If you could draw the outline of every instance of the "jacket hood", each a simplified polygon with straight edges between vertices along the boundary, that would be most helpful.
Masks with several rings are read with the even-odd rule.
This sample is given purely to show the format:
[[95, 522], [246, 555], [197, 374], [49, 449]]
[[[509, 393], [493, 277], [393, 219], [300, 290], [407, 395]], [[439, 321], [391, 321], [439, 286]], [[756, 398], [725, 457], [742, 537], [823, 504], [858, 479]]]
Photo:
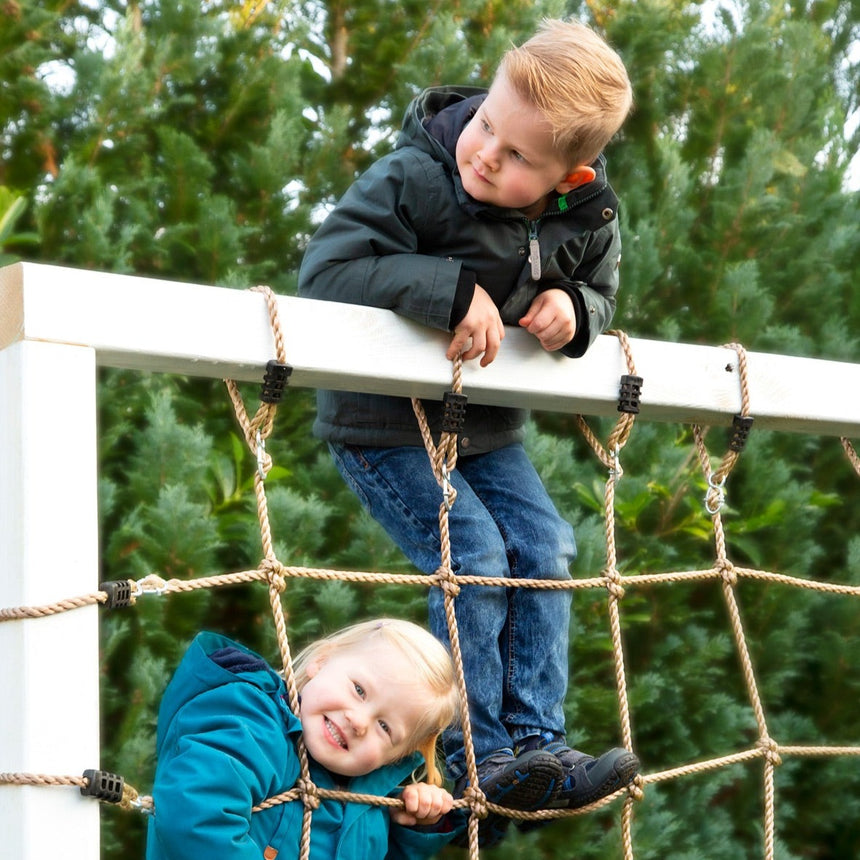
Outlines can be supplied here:
[[[284, 682], [271, 666], [257, 654], [244, 646], [220, 634], [205, 631], [197, 634], [176, 670], [173, 679], [166, 690], [160, 706], [157, 737], [157, 748], [159, 752], [171, 720], [183, 706], [202, 693], [224, 685], [243, 683], [251, 683], [269, 696], [278, 696]], [[237, 656], [240, 666], [237, 661], [229, 668], [212, 659], [211, 654], [228, 649]], [[295, 734], [301, 730], [296, 718]]]
[[[456, 144], [461, 132], [486, 97], [488, 89], [469, 86], [442, 86], [425, 89], [409, 105], [395, 147], [415, 146], [445, 164], [451, 172], [460, 204], [473, 214], [480, 212], [503, 217], [523, 217], [515, 210], [504, 210], [476, 201], [463, 189], [455, 159]], [[592, 207], [597, 215], [607, 209], [617, 210], [618, 200], [607, 179], [604, 154], [600, 154], [591, 166], [595, 171], [595, 179], [586, 185], [579, 187], [556, 199], [543, 214], [560, 214], [587, 202], [600, 200]], [[593, 230], [602, 225], [602, 214], [593, 219]]]
[[394, 148], [411, 145], [415, 146], [456, 169], [454, 157], [457, 139], [487, 94], [487, 89], [468, 86], [443, 86], [425, 89], [412, 101], [407, 109], [400, 134]]
[[[194, 638], [165, 693], [159, 712], [157, 739], [157, 750], [159, 754], [172, 719], [184, 706], [198, 695], [223, 685], [252, 684], [269, 697], [279, 702], [283, 708], [288, 735], [296, 736], [301, 733], [301, 722], [290, 710], [286, 688], [283, 679], [260, 655], [230, 638], [216, 633], [203, 631]], [[362, 793], [387, 794], [391, 788], [419, 767], [424, 760], [419, 753], [415, 753], [368, 774], [352, 778], [349, 782], [351, 790]], [[311, 760], [314, 780], [327, 789], [336, 787], [334, 777]]]

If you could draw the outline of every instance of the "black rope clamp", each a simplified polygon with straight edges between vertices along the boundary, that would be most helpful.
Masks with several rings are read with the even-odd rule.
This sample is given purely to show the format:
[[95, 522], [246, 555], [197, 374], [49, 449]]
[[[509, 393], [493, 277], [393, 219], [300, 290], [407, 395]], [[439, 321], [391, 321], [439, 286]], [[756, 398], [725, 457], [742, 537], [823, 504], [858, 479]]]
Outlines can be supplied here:
[[750, 433], [754, 420], [753, 416], [743, 416], [738, 414], [733, 417], [732, 428], [733, 433], [729, 445], [731, 451], [739, 453], [744, 449]]
[[442, 431], [446, 433], [452, 433], [457, 434], [461, 432], [464, 424], [466, 407], [468, 399], [466, 395], [456, 393], [452, 391], [447, 391], [443, 396]]
[[619, 399], [617, 411], [632, 414], [638, 414], [640, 410], [640, 401], [641, 389], [643, 381], [642, 377], [629, 374], [621, 375], [620, 384]]
[[122, 608], [130, 605], [132, 601], [132, 583], [128, 580], [120, 580], [118, 581], [109, 581], [101, 583], [99, 588], [107, 593], [107, 600], [104, 605], [108, 609]]
[[262, 402], [270, 404], [279, 404], [282, 398], [292, 371], [292, 367], [271, 359], [267, 364], [261, 389], [260, 398]]
[[121, 776], [106, 771], [91, 769], [83, 771], [83, 777], [88, 781], [88, 785], [79, 787], [81, 794], [112, 803], [119, 803], [123, 797], [124, 780]]

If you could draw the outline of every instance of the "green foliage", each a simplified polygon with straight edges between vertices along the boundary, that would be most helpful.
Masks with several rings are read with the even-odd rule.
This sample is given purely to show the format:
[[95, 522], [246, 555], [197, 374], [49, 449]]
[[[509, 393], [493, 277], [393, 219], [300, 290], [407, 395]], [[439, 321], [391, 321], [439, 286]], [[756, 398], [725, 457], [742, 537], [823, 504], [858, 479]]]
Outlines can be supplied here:
[[[292, 292], [303, 248], [324, 210], [373, 159], [393, 145], [406, 103], [423, 85], [488, 82], [504, 47], [530, 33], [541, 15], [576, 14], [599, 27], [626, 59], [634, 85], [636, 109], [608, 152], [611, 180], [621, 196], [624, 262], [616, 326], [636, 336], [714, 344], [739, 341], [752, 350], [857, 361], [860, 324], [858, 193], [846, 186], [846, 170], [860, 136], [845, 120], [858, 110], [857, 5], [841, 0], [789, 3], [758, 0], [727, 4], [655, 0], [588, 2], [473, 0], [439, 3], [154, 0], [146, 3], [12, 0], [0, 33], [0, 265], [20, 258], [241, 288], [266, 281], [279, 293]], [[101, 579], [192, 577], [256, 568], [262, 549], [253, 490], [253, 463], [220, 382], [104, 370], [99, 378]], [[746, 748], [755, 742], [757, 729], [719, 581], [627, 588], [620, 607], [634, 739], [647, 773]], [[835, 440], [755, 430], [729, 481], [724, 518], [729, 556], [734, 564], [806, 578], [860, 585], [860, 512], [856, 477]], [[860, 624], [853, 599], [743, 580], [736, 591], [770, 733], [782, 744], [857, 744]], [[275, 662], [278, 656], [265, 586], [255, 583], [164, 597], [142, 595], [134, 607], [102, 616], [103, 763], [144, 792], [152, 785], [155, 717], [161, 692], [191, 637], [206, 626], [233, 635]], [[312, 433], [313, 393], [293, 390], [278, 410], [267, 493], [276, 551], [283, 563], [331, 569], [410, 571], [408, 563], [350, 493]], [[624, 475], [616, 487], [615, 545], [622, 575], [709, 569], [715, 556], [711, 520], [702, 506], [705, 485], [689, 429], [639, 422], [621, 455]], [[762, 765], [755, 763], [650, 785], [634, 819], [638, 859], [759, 857], [762, 843]], [[860, 853], [857, 830], [860, 778], [854, 761], [788, 757], [777, 771], [777, 858], [846, 858]], [[539, 414], [529, 432], [528, 449], [560, 510], [577, 529], [577, 578], [600, 577], [606, 561], [605, 471], [569, 416]], [[606, 594], [600, 589], [574, 592], [570, 690], [565, 706], [572, 742], [592, 752], [618, 743], [620, 729]], [[283, 594], [293, 651], [324, 631], [375, 613], [425, 620], [425, 588], [295, 578]], [[491, 857], [614, 858], [622, 855], [616, 807], [523, 834], [515, 833]], [[109, 808], [104, 814], [103, 856], [142, 856], [144, 821]], [[714, 464], [726, 451], [726, 432], [715, 427], [705, 437]], [[607, 439], [612, 422], [589, 419], [599, 439]]]
[[14, 232], [15, 224], [22, 216], [27, 206], [27, 198], [13, 194], [6, 187], [0, 186], [0, 266], [8, 265], [21, 259], [17, 254], [5, 252], [7, 248], [23, 249], [34, 246], [38, 243], [38, 236], [34, 233], [23, 234]]

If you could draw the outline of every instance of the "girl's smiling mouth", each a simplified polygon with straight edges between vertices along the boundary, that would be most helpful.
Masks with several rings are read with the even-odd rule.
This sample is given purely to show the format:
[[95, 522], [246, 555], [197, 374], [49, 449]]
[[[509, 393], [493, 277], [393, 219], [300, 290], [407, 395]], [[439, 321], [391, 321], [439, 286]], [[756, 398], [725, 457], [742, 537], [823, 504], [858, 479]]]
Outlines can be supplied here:
[[328, 717], [324, 717], [324, 723], [329, 741], [340, 748], [347, 749], [348, 747], [346, 740], [340, 730]]

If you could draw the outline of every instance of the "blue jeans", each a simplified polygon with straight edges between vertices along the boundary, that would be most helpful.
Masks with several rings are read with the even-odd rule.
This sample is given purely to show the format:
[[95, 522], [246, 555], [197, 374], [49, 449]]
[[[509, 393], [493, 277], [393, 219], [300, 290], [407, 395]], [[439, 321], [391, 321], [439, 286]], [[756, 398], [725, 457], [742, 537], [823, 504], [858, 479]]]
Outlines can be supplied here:
[[[511, 748], [525, 737], [546, 731], [564, 735], [563, 703], [567, 686], [571, 590], [510, 588], [474, 585], [462, 587], [455, 604], [476, 760], [480, 762], [494, 752]], [[459, 458], [451, 480], [458, 493], [449, 516], [453, 571], [469, 575], [560, 580], [570, 580], [569, 565], [577, 555], [572, 528], [558, 513], [521, 444], [513, 444], [489, 453]], [[418, 447], [377, 448], [330, 444], [335, 463], [351, 489], [417, 568], [430, 575], [440, 565], [439, 507], [443, 499], [425, 450]], [[464, 740], [460, 729], [450, 729], [443, 737], [449, 774], [455, 779], [465, 772]], [[442, 591], [433, 587], [429, 597], [429, 626], [438, 639], [449, 644]]]

